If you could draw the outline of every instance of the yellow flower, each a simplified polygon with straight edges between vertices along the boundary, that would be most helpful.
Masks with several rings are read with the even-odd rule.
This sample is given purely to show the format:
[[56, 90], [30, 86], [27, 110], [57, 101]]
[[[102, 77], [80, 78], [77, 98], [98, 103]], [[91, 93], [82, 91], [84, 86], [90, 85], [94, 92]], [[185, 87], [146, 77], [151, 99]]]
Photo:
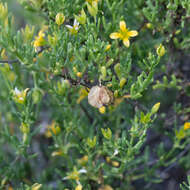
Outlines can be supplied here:
[[75, 18], [73, 26], [67, 25], [66, 26], [69, 30], [72, 35], [74, 35], [78, 33], [79, 27], [79, 23]]
[[56, 24], [60, 26], [61, 25], [64, 23], [65, 19], [64, 15], [62, 14], [64, 13], [58, 13], [56, 16], [55, 20]]
[[61, 131], [61, 128], [57, 125], [55, 121], [53, 121], [52, 124], [47, 127], [47, 132], [46, 130], [45, 136], [49, 138], [50, 137], [52, 137], [52, 132], [54, 135], [58, 135]]
[[40, 30], [38, 34], [39, 35], [35, 37], [34, 44], [35, 50], [37, 50], [37, 48], [42, 46], [45, 45], [45, 38], [44, 40], [45, 34], [43, 30]]
[[186, 130], [190, 129], [190, 122], [185, 122], [184, 125], [184, 130]]
[[103, 107], [99, 108], [99, 112], [102, 114], [103, 114], [107, 111], [106, 110], [105, 106], [101, 106]]
[[68, 176], [63, 178], [65, 180], [69, 179], [79, 181], [79, 175], [82, 173], [87, 173], [86, 169], [80, 169], [78, 172], [75, 166], [73, 172], [71, 172]]
[[138, 35], [138, 32], [136, 30], [132, 30], [130, 31], [126, 28], [126, 24], [125, 21], [120, 21], [120, 30], [117, 32], [111, 33], [110, 36], [111, 39], [118, 39], [118, 38], [122, 40], [124, 45], [127, 47], [129, 47], [130, 46], [130, 42], [129, 41], [130, 37], [134, 37]]
[[82, 185], [80, 184], [76, 186], [75, 190], [82, 190]]
[[29, 89], [29, 88], [24, 89], [26, 90], [21, 91], [16, 88], [15, 88], [13, 92], [13, 97], [14, 101], [20, 104], [24, 104], [26, 100], [27, 93]]

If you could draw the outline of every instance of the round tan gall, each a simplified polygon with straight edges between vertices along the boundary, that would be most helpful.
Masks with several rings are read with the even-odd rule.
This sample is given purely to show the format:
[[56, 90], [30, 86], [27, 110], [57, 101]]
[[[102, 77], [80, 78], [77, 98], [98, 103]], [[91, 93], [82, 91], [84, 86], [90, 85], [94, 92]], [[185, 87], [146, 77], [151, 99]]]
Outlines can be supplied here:
[[103, 86], [95, 86], [91, 88], [89, 93], [88, 96], [88, 103], [94, 107], [99, 108], [100, 108], [105, 105], [108, 105], [113, 102], [113, 94], [107, 87]]

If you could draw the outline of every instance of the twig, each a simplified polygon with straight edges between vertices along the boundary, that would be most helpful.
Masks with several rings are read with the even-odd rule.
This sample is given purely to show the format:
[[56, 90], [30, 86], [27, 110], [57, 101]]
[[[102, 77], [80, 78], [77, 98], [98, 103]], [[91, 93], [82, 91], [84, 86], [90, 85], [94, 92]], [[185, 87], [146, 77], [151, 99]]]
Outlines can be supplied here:
[[65, 79], [69, 80], [69, 82], [73, 85], [79, 85], [89, 88], [91, 88], [91, 86], [87, 84], [80, 81], [78, 81], [74, 79], [69, 76], [59, 75], [61, 77]]
[[0, 63], [6, 63], [10, 64], [15, 63], [19, 63], [19, 60], [0, 60]]
[[181, 153], [176, 156], [176, 161], [173, 163], [168, 167], [161, 172], [163, 173], [168, 172], [168, 171], [177, 165], [177, 161], [185, 154], [187, 153], [190, 148], [190, 144], [189, 143], [186, 147]]
[[80, 103], [80, 106], [83, 111], [86, 115], [90, 122], [91, 123], [93, 123], [93, 119], [89, 114], [85, 107]]

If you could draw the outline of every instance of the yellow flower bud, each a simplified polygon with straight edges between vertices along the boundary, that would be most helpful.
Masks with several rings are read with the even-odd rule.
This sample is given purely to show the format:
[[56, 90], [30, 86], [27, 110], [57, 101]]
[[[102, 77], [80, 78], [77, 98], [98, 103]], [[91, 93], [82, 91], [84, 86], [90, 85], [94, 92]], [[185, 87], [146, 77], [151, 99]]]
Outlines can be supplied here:
[[160, 102], [157, 103], [153, 106], [151, 110], [151, 114], [155, 114], [159, 109], [160, 105]]
[[105, 106], [101, 106], [103, 107], [99, 108], [99, 112], [102, 114], [103, 114], [107, 111], [106, 110]]
[[123, 87], [125, 84], [127, 80], [125, 78], [121, 78], [119, 86], [121, 87], [119, 88], [123, 88]]
[[52, 137], [52, 132], [55, 136], [56, 135], [60, 134], [61, 130], [61, 128], [57, 125], [55, 121], [53, 121], [51, 125], [47, 126], [47, 130], [45, 134], [45, 136], [49, 138], [50, 137]]
[[77, 72], [76, 76], [77, 74], [77, 77], [81, 78], [82, 77], [82, 73], [81, 72]]
[[110, 156], [109, 158], [108, 155], [106, 158], [106, 162], [109, 163], [111, 162]]
[[184, 130], [186, 130], [190, 129], [190, 122], [185, 122], [184, 125]]
[[154, 26], [150, 23], [146, 23], [146, 27], [149, 29], [152, 29], [153, 27]]
[[117, 167], [119, 167], [119, 162], [115, 161], [113, 161], [111, 162], [112, 166]]
[[166, 52], [165, 48], [161, 43], [158, 48], [156, 50], [158, 56], [162, 57], [165, 53]]
[[57, 25], [59, 25], [59, 26], [63, 24], [65, 20], [65, 18], [63, 14], [64, 13], [58, 13], [56, 16], [55, 20]]
[[105, 51], [107, 51], [111, 48], [111, 44], [108, 44], [105, 49]]

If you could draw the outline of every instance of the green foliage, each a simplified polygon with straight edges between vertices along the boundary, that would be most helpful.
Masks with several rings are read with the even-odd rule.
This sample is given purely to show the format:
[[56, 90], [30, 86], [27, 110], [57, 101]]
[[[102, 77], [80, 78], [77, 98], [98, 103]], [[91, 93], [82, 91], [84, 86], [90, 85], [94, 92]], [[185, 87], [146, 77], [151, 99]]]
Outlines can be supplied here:
[[[25, 189], [29, 190], [48, 189], [78, 189], [82, 188], [86, 190], [94, 189], [103, 190], [113, 189], [117, 190], [136, 189], [158, 189], [169, 182], [170, 171], [176, 167], [184, 169], [185, 177], [190, 168], [189, 159], [190, 137], [190, 107], [189, 103], [190, 93], [189, 67], [188, 62], [190, 47], [190, 6], [188, 0], [146, 0], [136, 0], [132, 1], [118, 0], [29, 0], [5, 1], [1, 0], [0, 8], [0, 120], [0, 189]], [[19, 8], [27, 17], [19, 20], [19, 16], [15, 13], [14, 6]], [[176, 186], [183, 190], [190, 189], [187, 183]], [[95, 92], [90, 91], [94, 86], [98, 87]]]

